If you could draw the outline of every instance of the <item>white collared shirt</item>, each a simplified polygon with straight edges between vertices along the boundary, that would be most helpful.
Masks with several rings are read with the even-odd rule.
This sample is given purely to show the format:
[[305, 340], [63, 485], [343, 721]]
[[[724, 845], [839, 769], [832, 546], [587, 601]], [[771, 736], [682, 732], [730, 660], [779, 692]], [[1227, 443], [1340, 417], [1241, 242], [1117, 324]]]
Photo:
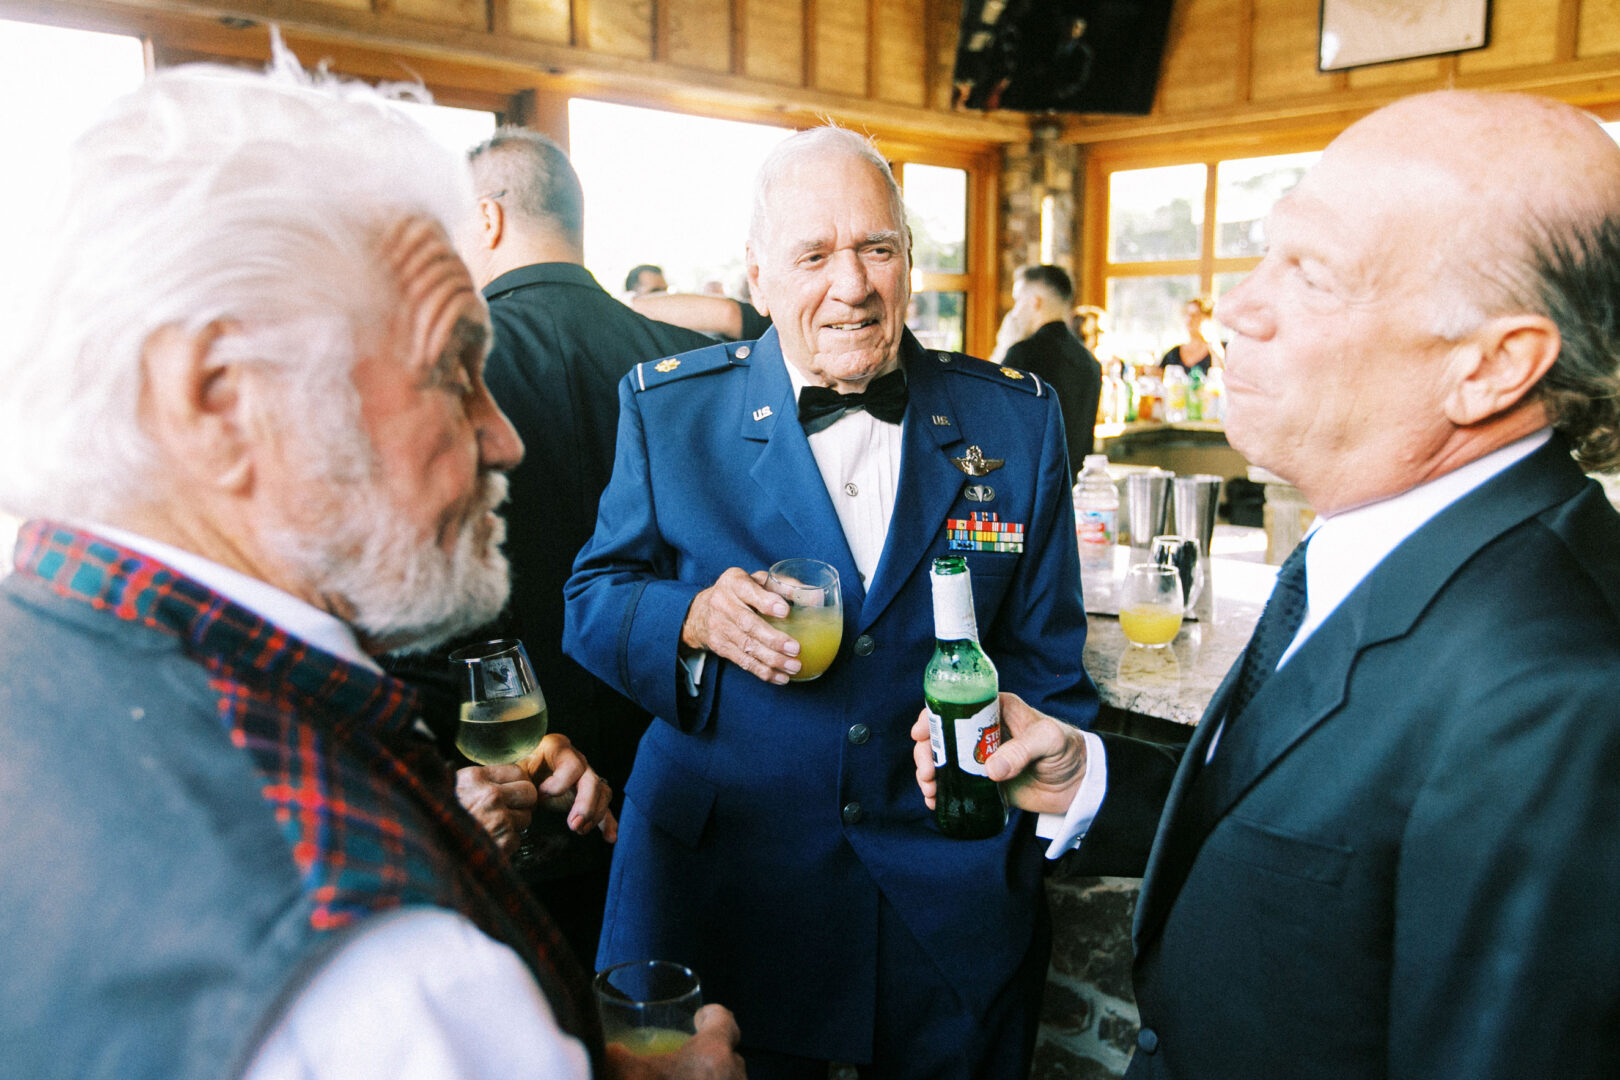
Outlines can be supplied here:
[[[1279, 659], [1279, 670], [1373, 570], [1406, 539], [1449, 506], [1543, 446], [1552, 434], [1545, 428], [1401, 494], [1327, 517], [1319, 517], [1308, 535], [1309, 545], [1305, 552], [1307, 611], [1298, 633]], [[1046, 858], [1053, 859], [1080, 845], [1106, 794], [1106, 755], [1101, 738], [1084, 731], [1088, 768], [1066, 815], [1039, 815], [1036, 834], [1052, 840]], [[1208, 757], [1213, 757], [1222, 730], [1217, 729], [1209, 744]], [[1092, 777], [1094, 767], [1100, 778]]]
[[[512, 949], [488, 937], [461, 913], [430, 907], [418, 907], [367, 921], [322, 966], [292, 1000], [258, 1050], [245, 1080], [496, 1080], [511, 1075], [513, 1047], [521, 1047], [525, 1067], [560, 1080], [588, 1080], [590, 1063], [582, 1044], [560, 1030], [535, 980]], [[92, 524], [87, 531], [161, 562], [309, 644], [350, 663], [380, 672], [347, 623], [276, 587], [183, 549], [114, 527]]]
[[379, 674], [382, 670], [371, 656], [363, 651], [352, 629], [347, 623], [268, 583], [169, 544], [107, 525], [91, 524], [86, 529], [113, 542], [163, 563], [250, 611], [294, 637], [340, 659]]
[[[837, 421], [807, 438], [865, 588], [869, 588], [884, 547], [896, 499], [902, 455], [902, 424], [885, 423], [863, 409], [846, 411]], [[784, 359], [796, 400], [809, 381], [796, 366]], [[795, 418], [783, 418], [778, 422], [797, 422]]]

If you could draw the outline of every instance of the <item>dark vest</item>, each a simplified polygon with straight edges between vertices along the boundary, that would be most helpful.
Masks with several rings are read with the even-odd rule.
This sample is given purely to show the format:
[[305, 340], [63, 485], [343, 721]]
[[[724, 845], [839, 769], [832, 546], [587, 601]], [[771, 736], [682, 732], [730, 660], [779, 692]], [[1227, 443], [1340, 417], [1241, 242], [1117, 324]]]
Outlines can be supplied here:
[[562, 1026], [596, 1049], [601, 1044], [578, 971], [559, 950], [549, 922], [508, 875], [496, 850], [455, 801], [451, 779], [429, 744], [414, 735], [415, 697], [404, 685], [325, 655], [152, 560], [68, 529], [31, 522], [19, 539], [17, 572], [0, 584], [0, 905], [7, 923], [0, 947], [0, 1076], [215, 1078], [240, 1074], [289, 999], [353, 930], [374, 914], [420, 903], [459, 911], [519, 953], [534, 972]]

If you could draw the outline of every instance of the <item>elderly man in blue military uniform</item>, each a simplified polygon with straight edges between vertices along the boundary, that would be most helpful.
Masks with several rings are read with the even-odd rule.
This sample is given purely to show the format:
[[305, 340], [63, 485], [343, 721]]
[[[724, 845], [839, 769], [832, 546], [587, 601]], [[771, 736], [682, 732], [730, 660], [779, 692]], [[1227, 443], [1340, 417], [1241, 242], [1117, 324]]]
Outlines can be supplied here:
[[[1050, 943], [1040, 879], [1041, 844], [1022, 815], [992, 840], [955, 842], [940, 835], [913, 782], [908, 731], [922, 704], [921, 677], [932, 648], [930, 558], [966, 548], [982, 642], [1000, 669], [1001, 683], [1073, 724], [1090, 723], [1097, 696], [1079, 666], [1085, 632], [1061, 412], [1041, 379], [958, 354], [924, 351], [905, 329], [911, 247], [893, 174], [865, 138], [833, 127], [789, 137], [761, 168], [747, 252], [754, 303], [775, 322], [765, 337], [638, 366], [620, 386], [622, 414], [614, 473], [567, 590], [566, 649], [596, 674], [655, 714], [629, 781], [598, 966], [655, 956], [692, 965], [715, 998], [736, 1004], [752, 1078], [826, 1076], [829, 1061], [855, 1063], [876, 1077], [1021, 1077], [1027, 1074]], [[800, 644], [765, 620], [787, 606], [763, 585], [765, 567], [797, 555], [832, 563], [843, 581], [844, 637], [835, 661], [819, 680], [794, 682]], [[1003, 522], [1019, 544], [950, 539], [950, 521]]]

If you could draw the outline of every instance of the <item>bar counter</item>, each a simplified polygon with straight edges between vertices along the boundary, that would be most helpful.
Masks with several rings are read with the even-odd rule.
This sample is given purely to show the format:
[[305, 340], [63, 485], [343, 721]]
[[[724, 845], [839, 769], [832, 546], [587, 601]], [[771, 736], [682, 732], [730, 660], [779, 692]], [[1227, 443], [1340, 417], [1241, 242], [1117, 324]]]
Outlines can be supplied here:
[[1132, 557], [1132, 548], [1117, 547], [1111, 580], [1088, 574], [1084, 582], [1089, 627], [1083, 662], [1106, 706], [1127, 713], [1194, 726], [1229, 668], [1247, 642], [1275, 581], [1276, 567], [1225, 553], [1251, 546], [1256, 535], [1264, 552], [1262, 531], [1219, 526], [1212, 546], [1217, 555], [1206, 565], [1206, 585], [1194, 604], [1195, 619], [1186, 619], [1170, 647], [1153, 649], [1134, 645], [1125, 639], [1114, 611], [1112, 586], [1121, 578]]

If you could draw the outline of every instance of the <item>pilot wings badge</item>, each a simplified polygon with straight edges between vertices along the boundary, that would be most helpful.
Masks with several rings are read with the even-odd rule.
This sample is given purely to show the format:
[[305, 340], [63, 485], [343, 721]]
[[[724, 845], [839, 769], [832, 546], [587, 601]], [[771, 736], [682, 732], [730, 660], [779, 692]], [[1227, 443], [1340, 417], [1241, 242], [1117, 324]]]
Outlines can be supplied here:
[[951, 458], [952, 463], [967, 475], [973, 477], [983, 477], [1003, 466], [1004, 459], [986, 458], [978, 445], [970, 445], [961, 458]]

